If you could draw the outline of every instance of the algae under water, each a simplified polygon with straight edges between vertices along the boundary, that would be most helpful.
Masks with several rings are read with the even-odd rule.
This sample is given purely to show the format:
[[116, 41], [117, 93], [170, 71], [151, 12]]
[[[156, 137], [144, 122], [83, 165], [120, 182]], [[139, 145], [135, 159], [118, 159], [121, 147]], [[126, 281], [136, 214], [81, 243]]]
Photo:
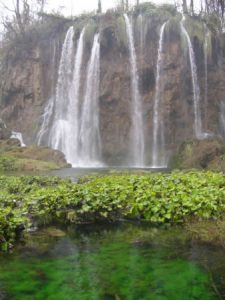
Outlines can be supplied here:
[[71, 226], [64, 229], [44, 229], [29, 235], [22, 244], [18, 245], [13, 254], [5, 254], [0, 257], [0, 299], [13, 300], [102, 300], [148, 300], [203, 300], [224, 299], [225, 293], [225, 263], [222, 249], [203, 245], [188, 240], [183, 229], [179, 228], [153, 228], [146, 225], [141, 225], [126, 223], [112, 225], [94, 225]]

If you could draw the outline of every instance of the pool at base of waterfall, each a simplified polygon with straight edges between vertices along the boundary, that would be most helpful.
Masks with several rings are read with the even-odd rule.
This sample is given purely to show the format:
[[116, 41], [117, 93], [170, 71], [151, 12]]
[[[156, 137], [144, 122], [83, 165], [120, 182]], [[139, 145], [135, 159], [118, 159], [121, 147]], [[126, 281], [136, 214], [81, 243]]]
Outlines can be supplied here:
[[0, 300], [11, 300], [93, 300], [148, 300], [201, 300], [224, 299], [225, 295], [225, 268], [224, 251], [220, 248], [191, 241], [182, 227], [153, 227], [147, 224], [140, 224], [128, 222], [121, 222], [116, 224], [103, 224], [62, 227], [49, 227], [25, 235], [23, 242], [17, 245], [13, 253], [0, 256]]

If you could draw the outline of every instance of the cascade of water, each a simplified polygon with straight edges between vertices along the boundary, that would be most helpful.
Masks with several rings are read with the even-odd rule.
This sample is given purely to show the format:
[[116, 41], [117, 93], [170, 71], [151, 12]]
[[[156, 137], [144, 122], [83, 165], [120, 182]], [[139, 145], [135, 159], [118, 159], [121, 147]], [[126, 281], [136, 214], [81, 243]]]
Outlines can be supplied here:
[[12, 131], [11, 136], [10, 138], [14, 138], [19, 140], [20, 142], [21, 147], [25, 147], [26, 145], [23, 140], [23, 138], [22, 133], [18, 132]]
[[72, 165], [76, 165], [78, 161], [79, 157], [79, 122], [80, 124], [79, 115], [79, 104], [80, 94], [81, 74], [81, 70], [83, 59], [84, 42], [85, 26], [80, 35], [78, 42], [76, 54], [74, 64], [74, 68], [72, 81], [71, 85], [69, 102], [69, 106], [67, 114], [67, 118], [70, 127], [69, 134], [67, 137], [68, 141], [66, 144], [69, 145], [67, 152], [67, 159]]
[[82, 108], [81, 116], [80, 137], [80, 150], [79, 152], [80, 162], [79, 162], [81, 166], [100, 166], [101, 154], [101, 141], [99, 123], [99, 92], [100, 58], [100, 53], [99, 34], [95, 34], [91, 54], [88, 64], [87, 73], [86, 86], [84, 100]]
[[[41, 119], [41, 126], [38, 133], [37, 134], [36, 140], [38, 145], [40, 146], [47, 138], [48, 133], [53, 113], [54, 106], [54, 102], [55, 98], [54, 95], [55, 85], [55, 81], [54, 79], [55, 75], [53, 75], [53, 78], [51, 88], [51, 96], [46, 106], [45, 107], [44, 112], [41, 116], [40, 121]], [[56, 47], [56, 42], [55, 39], [51, 45], [51, 52], [52, 56], [51, 63], [51, 70], [52, 74], [55, 74], [55, 67], [57, 63], [56, 58], [56, 52], [57, 45]]]
[[163, 118], [160, 113], [160, 106], [162, 89], [161, 88], [161, 75], [163, 59], [162, 54], [163, 56], [163, 46], [164, 34], [166, 25], [166, 21], [162, 26], [160, 30], [160, 35], [158, 49], [157, 65], [156, 82], [156, 89], [154, 101], [153, 114], [153, 137], [152, 160], [152, 166], [155, 167], [163, 167], [166, 165], [165, 148], [164, 127]]
[[180, 24], [182, 33], [185, 37], [187, 41], [188, 47], [190, 64], [191, 68], [192, 82], [193, 90], [194, 110], [194, 126], [195, 134], [198, 139], [202, 139], [205, 138], [205, 134], [202, 131], [202, 124], [200, 106], [200, 91], [198, 81], [197, 72], [197, 68], [194, 51], [189, 34], [188, 33], [184, 26], [185, 17], [183, 15], [183, 18]]
[[144, 129], [143, 118], [142, 105], [138, 87], [138, 82], [139, 80], [137, 72], [136, 54], [134, 44], [133, 29], [130, 21], [127, 15], [128, 14], [124, 14], [129, 45], [130, 55], [130, 68], [131, 78], [132, 106], [132, 121], [131, 140], [132, 162], [134, 166], [144, 166], [145, 154]]
[[52, 96], [49, 100], [45, 108], [44, 112], [41, 117], [41, 121], [42, 121], [41, 127], [37, 135], [37, 144], [40, 146], [42, 143], [43, 139], [45, 135], [48, 131], [50, 125], [50, 121], [53, 113], [54, 105], [54, 96]]
[[72, 71], [73, 44], [73, 40], [74, 32], [72, 25], [68, 30], [64, 42], [59, 66], [58, 75], [58, 81], [57, 81], [54, 112], [55, 113], [52, 128], [50, 133], [49, 142], [50, 146], [55, 149], [61, 150], [65, 155], [68, 160], [68, 150], [70, 146], [68, 142], [70, 142], [66, 138], [69, 134], [69, 126], [67, 118], [67, 111], [69, 102], [69, 98], [70, 94], [69, 95], [71, 81]]
[[208, 116], [207, 112], [208, 108], [208, 42], [209, 32], [208, 30], [205, 36], [204, 45], [204, 62], [205, 76], [204, 97], [204, 121], [205, 129], [207, 129], [207, 120]]

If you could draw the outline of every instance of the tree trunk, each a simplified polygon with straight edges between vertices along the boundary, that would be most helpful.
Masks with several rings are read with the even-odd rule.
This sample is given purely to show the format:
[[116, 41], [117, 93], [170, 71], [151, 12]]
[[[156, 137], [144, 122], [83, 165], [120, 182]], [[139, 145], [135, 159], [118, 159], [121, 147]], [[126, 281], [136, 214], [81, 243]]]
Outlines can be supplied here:
[[121, 3], [122, 11], [126, 10], [125, 9], [124, 0], [121, 0]]
[[101, 14], [102, 12], [102, 7], [101, 0], [99, 0], [98, 3], [98, 9], [97, 13]]
[[22, 21], [20, 9], [20, 0], [17, 0], [16, 3], [15, 13], [18, 26], [19, 27], [19, 31], [23, 34], [24, 34], [24, 27]]
[[185, 0], [183, 0], [183, 13], [186, 13], [184, 14], [188, 13], [187, 5], [187, 1]]
[[191, 14], [194, 15], [194, 2], [195, 1], [191, 0], [190, 4]]

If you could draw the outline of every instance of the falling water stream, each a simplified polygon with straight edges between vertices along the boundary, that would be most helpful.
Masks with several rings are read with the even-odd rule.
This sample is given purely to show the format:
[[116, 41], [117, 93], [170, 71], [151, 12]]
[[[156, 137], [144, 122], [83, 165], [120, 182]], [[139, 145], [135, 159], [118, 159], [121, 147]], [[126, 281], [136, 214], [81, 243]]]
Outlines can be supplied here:
[[80, 165], [83, 166], [101, 166], [100, 158], [101, 160], [101, 141], [99, 123], [99, 84], [100, 62], [100, 54], [99, 33], [94, 36], [93, 48], [92, 46], [91, 56], [88, 64], [86, 84], [85, 93], [81, 115], [80, 141]]
[[41, 119], [42, 123], [39, 131], [37, 135], [37, 143], [40, 147], [41, 143], [42, 145], [43, 139], [45, 135], [48, 131], [50, 124], [51, 119], [52, 117], [54, 106], [54, 96], [51, 96], [51, 97], [48, 102], [45, 108], [44, 112], [41, 117]]
[[134, 43], [133, 30], [132, 25], [127, 15], [124, 14], [129, 45], [130, 58], [131, 88], [132, 99], [131, 110], [132, 123], [131, 136], [131, 147], [132, 165], [142, 167], [145, 163], [145, 149], [144, 134], [143, 115], [141, 97], [139, 92], [138, 83], [139, 80], [137, 70], [137, 62], [135, 48]]
[[81, 74], [81, 70], [83, 59], [84, 37], [85, 31], [85, 27], [84, 27], [79, 37], [77, 49], [75, 58], [73, 76], [70, 91], [69, 104], [69, 108], [67, 114], [67, 119], [70, 125], [70, 129], [69, 133], [67, 137], [68, 140], [67, 145], [69, 145], [67, 152], [67, 157], [69, 162], [73, 165], [77, 164], [79, 157], [79, 125], [80, 118], [79, 107], [80, 92]]
[[51, 44], [51, 61], [50, 68], [53, 75], [53, 81], [51, 87], [50, 95], [51, 95], [45, 107], [44, 112], [41, 116], [40, 121], [41, 121], [41, 125], [36, 138], [37, 143], [39, 146], [45, 143], [48, 139], [49, 130], [52, 119], [54, 107], [55, 97], [55, 82], [56, 78], [55, 72], [57, 64], [57, 54], [56, 56], [57, 50], [57, 42], [58, 41], [54, 40]]
[[204, 47], [204, 60], [205, 78], [204, 95], [204, 120], [205, 130], [207, 130], [207, 125], [208, 115], [207, 110], [208, 112], [208, 42], [209, 32], [208, 30], [205, 36]]
[[[100, 52], [99, 34], [95, 35], [90, 57], [88, 64], [86, 75], [86, 82], [84, 94], [84, 99], [81, 105], [81, 77], [84, 49], [84, 42], [85, 26], [83, 29], [78, 40], [76, 53], [74, 55], [74, 31], [72, 26], [67, 31], [62, 50], [58, 73], [58, 79], [56, 89], [56, 95], [50, 98], [42, 116], [42, 125], [37, 136], [38, 144], [41, 144], [44, 134], [49, 130], [49, 139], [48, 144], [53, 148], [62, 151], [65, 155], [68, 162], [77, 167], [89, 167], [93, 166], [98, 167], [102, 165], [101, 161], [101, 142], [99, 124], [99, 105], [98, 101], [99, 95]], [[52, 125], [49, 123], [54, 114]]]
[[49, 142], [50, 146], [54, 149], [58, 149], [64, 153], [68, 160], [68, 153], [70, 145], [67, 137], [68, 137], [70, 129], [69, 124], [67, 118], [67, 113], [69, 101], [69, 95], [72, 72], [73, 43], [74, 31], [72, 25], [68, 30], [65, 39], [62, 50], [58, 74], [58, 80], [56, 88], [56, 92], [54, 112], [54, 118], [52, 128], [50, 133]]
[[158, 50], [156, 81], [156, 89], [154, 101], [153, 114], [153, 138], [152, 161], [152, 167], [165, 167], [166, 165], [165, 145], [164, 130], [164, 126], [163, 117], [161, 114], [161, 108], [160, 106], [162, 98], [161, 78], [163, 58], [163, 46], [164, 34], [166, 25], [166, 21], [162, 26], [160, 30], [160, 34]]
[[190, 63], [192, 79], [193, 92], [194, 108], [194, 128], [195, 134], [197, 139], [203, 139], [205, 136], [202, 130], [202, 123], [200, 107], [200, 90], [198, 82], [197, 69], [194, 50], [191, 41], [190, 37], [187, 31], [184, 26], [185, 17], [183, 15], [183, 18], [180, 24], [181, 26], [181, 31], [182, 33], [185, 37], [187, 41], [189, 54]]
[[11, 133], [11, 137], [10, 138], [18, 139], [20, 143], [21, 147], [25, 147], [26, 145], [23, 140], [23, 137], [21, 132], [17, 132], [13, 131]]

